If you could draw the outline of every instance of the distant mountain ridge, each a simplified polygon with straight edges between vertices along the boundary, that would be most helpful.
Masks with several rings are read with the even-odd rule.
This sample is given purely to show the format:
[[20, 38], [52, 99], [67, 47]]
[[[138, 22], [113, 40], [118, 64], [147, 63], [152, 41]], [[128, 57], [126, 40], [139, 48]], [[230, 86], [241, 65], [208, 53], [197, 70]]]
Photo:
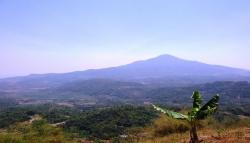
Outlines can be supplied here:
[[119, 80], [134, 81], [138, 81], [142, 82], [147, 81], [157, 81], [164, 80], [167, 82], [179, 81], [184, 82], [187, 80], [202, 82], [218, 81], [225, 80], [250, 80], [250, 71], [241, 69], [223, 66], [215, 65], [211, 65], [199, 62], [181, 59], [170, 55], [162, 55], [157, 57], [146, 60], [141, 61], [137, 61], [130, 64], [115, 67], [100, 69], [93, 69], [82, 71], [58, 74], [44, 74], [32, 75], [21, 77], [17, 77], [2, 79], [0, 81], [0, 89], [4, 86], [15, 86], [17, 85], [21, 87], [36, 87], [43, 88], [52, 86], [56, 86], [60, 84], [77, 80], [83, 80], [100, 78], [105, 79]]
[[98, 78], [112, 78], [129, 79], [133, 78], [137, 79], [142, 78], [155, 78], [171, 76], [250, 76], [250, 71], [241, 69], [215, 65], [211, 65], [199, 62], [193, 61], [184, 60], [170, 55], [162, 55], [155, 58], [150, 59], [142, 61], [133, 62], [133, 63], [121, 66], [109, 68], [93, 70], [89, 70], [81, 72], [78, 72], [78, 74], [81, 74], [87, 77]]

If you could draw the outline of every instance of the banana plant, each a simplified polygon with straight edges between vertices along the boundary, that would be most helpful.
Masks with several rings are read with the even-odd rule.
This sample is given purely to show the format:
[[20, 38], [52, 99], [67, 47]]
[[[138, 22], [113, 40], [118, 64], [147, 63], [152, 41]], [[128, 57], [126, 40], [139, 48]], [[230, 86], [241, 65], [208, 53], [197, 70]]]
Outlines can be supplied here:
[[202, 97], [199, 92], [200, 91], [195, 91], [192, 96], [193, 100], [193, 106], [191, 111], [186, 115], [176, 112], [168, 110], [163, 109], [153, 104], [151, 105], [155, 108], [154, 109], [163, 113], [172, 118], [176, 119], [187, 120], [190, 125], [190, 143], [198, 143], [199, 141], [198, 135], [197, 132], [197, 122], [200, 120], [202, 120], [216, 112], [218, 108], [219, 99], [219, 95], [218, 94], [216, 95], [210, 100], [205, 104], [202, 107], [202, 101], [203, 101]]

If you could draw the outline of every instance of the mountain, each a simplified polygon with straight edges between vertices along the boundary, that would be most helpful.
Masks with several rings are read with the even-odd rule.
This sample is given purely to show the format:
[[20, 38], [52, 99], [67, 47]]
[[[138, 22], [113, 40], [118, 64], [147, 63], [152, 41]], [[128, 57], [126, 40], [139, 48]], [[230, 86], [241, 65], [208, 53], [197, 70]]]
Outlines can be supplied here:
[[162, 55], [155, 58], [150, 59], [142, 61], [138, 61], [130, 64], [116, 67], [101, 69], [93, 70], [89, 70], [81, 72], [75, 72], [70, 74], [78, 74], [86, 78], [103, 78], [124, 79], [138, 79], [155, 78], [159, 78], [173, 76], [218, 76], [216, 77], [225, 76], [250, 76], [250, 71], [234, 68], [222, 66], [205, 64], [200, 62], [184, 60], [170, 55]]
[[91, 70], [73, 72], [60, 74], [42, 74], [32, 75], [21, 77], [17, 77], [2, 79], [0, 81], [0, 89], [12, 88], [19, 89], [27, 88], [32, 89], [38, 89], [36, 88], [45, 89], [51, 87], [55, 87], [65, 83], [70, 82], [77, 80], [82, 80], [93, 79], [97, 78], [118, 80], [133, 81], [144, 83], [161, 83], [172, 85], [184, 84], [195, 83], [201, 83], [217, 81], [224, 80], [250, 80], [250, 71], [241, 69], [228, 67], [224, 66], [215, 65], [211, 65], [199, 62], [186, 60], [182, 59], [169, 55], [162, 55], [160, 56], [146, 60], [134, 62], [130, 64], [115, 67], [100, 69], [89, 69]]

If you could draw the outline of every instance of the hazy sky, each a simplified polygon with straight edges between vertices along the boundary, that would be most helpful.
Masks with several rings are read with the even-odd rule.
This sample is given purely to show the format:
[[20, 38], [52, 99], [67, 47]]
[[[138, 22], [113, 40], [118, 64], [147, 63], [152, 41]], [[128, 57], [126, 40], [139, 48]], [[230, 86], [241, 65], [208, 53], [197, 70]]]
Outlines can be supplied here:
[[136, 60], [145, 59], [163, 54], [169, 54], [187, 59], [200, 61], [212, 64], [217, 64], [250, 69], [250, 0], [0, 0], [0, 77], [23, 75], [34, 73], [65, 72], [113, 66], [129, 63]]

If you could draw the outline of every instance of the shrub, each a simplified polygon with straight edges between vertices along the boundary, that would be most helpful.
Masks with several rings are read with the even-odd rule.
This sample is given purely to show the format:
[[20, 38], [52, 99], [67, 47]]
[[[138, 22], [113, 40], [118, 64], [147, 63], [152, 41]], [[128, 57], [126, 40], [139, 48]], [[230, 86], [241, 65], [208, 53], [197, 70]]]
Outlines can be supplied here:
[[167, 117], [163, 117], [163, 115], [161, 118], [157, 119], [154, 123], [154, 136], [159, 137], [160, 137], [173, 133], [182, 133], [188, 131], [190, 128], [189, 124], [185, 121], [177, 120]]

